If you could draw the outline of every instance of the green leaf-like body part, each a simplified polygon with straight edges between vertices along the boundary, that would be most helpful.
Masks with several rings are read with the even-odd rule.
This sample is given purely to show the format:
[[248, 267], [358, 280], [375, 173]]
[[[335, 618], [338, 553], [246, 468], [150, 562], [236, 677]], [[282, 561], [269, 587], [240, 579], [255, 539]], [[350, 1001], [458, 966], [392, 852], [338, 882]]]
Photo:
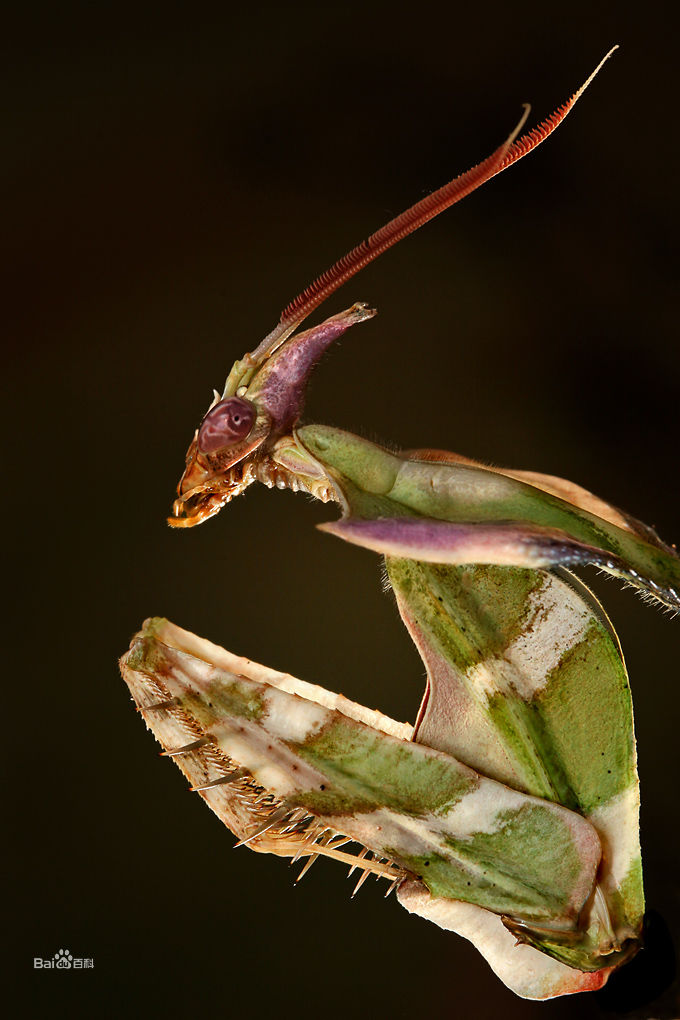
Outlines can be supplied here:
[[[589, 562], [627, 580], [672, 609], [680, 610], [680, 557], [650, 529], [610, 508], [608, 520], [520, 478], [466, 463], [421, 461], [399, 456], [350, 433], [324, 426], [313, 425], [298, 430], [298, 439], [309, 452], [325, 466], [351, 510], [351, 517], [367, 520], [415, 517], [461, 524], [512, 524], [524, 527], [525, 541], [522, 555], [512, 561], [513, 565], [529, 567], [557, 563]], [[400, 555], [431, 559], [422, 544], [410, 552], [404, 545]], [[535, 562], [548, 538], [551, 551], [547, 563]], [[394, 541], [368, 546], [395, 555]], [[480, 562], [508, 564], [505, 545], [501, 546], [502, 559], [486, 558]], [[328, 529], [363, 544], [360, 538], [333, 526]], [[553, 548], [561, 536], [564, 541], [564, 556]], [[471, 553], [468, 562], [479, 562]]]
[[[428, 686], [413, 739], [448, 752], [483, 773], [515, 788], [564, 805], [590, 819], [600, 834], [605, 850], [598, 884], [578, 938], [567, 943], [546, 931], [512, 928], [519, 938], [573, 968], [588, 972], [609, 967], [628, 957], [639, 940], [644, 907], [638, 829], [639, 795], [630, 690], [618, 640], [598, 603], [582, 583], [568, 573], [488, 564], [450, 565], [386, 555], [387, 570], [403, 618], [428, 669]], [[522, 481], [469, 465], [424, 463], [407, 460], [339, 430], [313, 426], [299, 431], [300, 440], [327, 469], [344, 500], [347, 523], [377, 521], [372, 533], [410, 534], [407, 518], [457, 522], [517, 521], [531, 529], [560, 529], [574, 539], [621, 556], [651, 576], [675, 579], [675, 557], [631, 532]], [[516, 847], [533, 845], [528, 834], [516, 834]], [[474, 848], [477, 859], [485, 859], [483, 845]], [[340, 524], [328, 528], [347, 538]]]
[[[200, 759], [204, 755], [216, 767], [245, 768], [256, 786], [285, 814], [302, 807], [321, 824], [356, 840], [381, 857], [389, 858], [402, 874], [417, 877], [432, 894], [474, 903], [526, 925], [550, 923], [556, 931], [573, 932], [590, 893], [602, 851], [598, 836], [589, 822], [564, 807], [518, 792], [481, 775], [448, 754], [378, 728], [303, 695], [319, 690], [296, 682], [298, 692], [278, 686], [276, 674], [247, 676], [225, 669], [220, 660], [227, 654], [161, 621], [150, 621], [136, 638], [122, 663], [123, 673], [141, 707], [145, 705], [144, 687], [153, 682], [155, 698], [161, 694], [187, 732], [176, 742], [192, 750], [199, 740], [207, 742], [190, 752]], [[238, 806], [222, 804], [221, 816], [239, 837], [248, 839], [248, 824], [238, 820]], [[165, 744], [177, 739], [153, 729]]]

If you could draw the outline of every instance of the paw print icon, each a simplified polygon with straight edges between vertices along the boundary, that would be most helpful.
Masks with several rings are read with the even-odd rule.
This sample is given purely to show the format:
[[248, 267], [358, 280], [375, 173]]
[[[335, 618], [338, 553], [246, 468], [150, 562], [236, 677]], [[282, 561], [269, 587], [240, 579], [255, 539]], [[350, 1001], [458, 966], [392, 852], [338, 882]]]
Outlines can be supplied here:
[[69, 951], [61, 948], [55, 955], [55, 966], [60, 969], [71, 968], [72, 966], [73, 957]]

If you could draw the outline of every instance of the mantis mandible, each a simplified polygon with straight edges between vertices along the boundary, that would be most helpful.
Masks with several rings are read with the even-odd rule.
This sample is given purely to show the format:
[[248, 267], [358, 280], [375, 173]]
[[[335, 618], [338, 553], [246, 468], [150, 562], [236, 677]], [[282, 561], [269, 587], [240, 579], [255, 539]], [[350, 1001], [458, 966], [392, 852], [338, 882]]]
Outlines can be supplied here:
[[295, 332], [312, 311], [382, 252], [534, 149], [562, 122], [604, 63], [609, 53], [582, 87], [539, 126], [522, 135], [528, 108], [514, 131], [488, 158], [392, 220], [319, 277], [286, 308], [272, 333], [236, 363], [194, 434], [169, 524], [189, 528], [213, 516], [254, 481], [308, 493], [341, 506], [342, 519], [321, 526], [328, 533], [382, 554], [400, 613], [427, 669], [427, 685], [415, 725], [403, 724], [316, 686], [234, 655], [161, 619], [148, 620], [122, 660], [123, 673], [143, 718], [195, 789], [244, 845], [304, 862], [303, 875], [321, 854], [349, 865], [362, 883], [370, 873], [386, 878], [404, 908], [471, 939], [503, 981], [519, 995], [536, 999], [599, 988], [639, 948], [644, 907], [638, 827], [639, 796], [630, 689], [617, 636], [598, 601], [569, 568], [590, 564], [627, 581], [674, 612], [680, 610], [680, 558], [651, 529], [569, 481], [528, 471], [492, 469], [461, 456], [429, 449], [395, 453], [338, 428], [299, 424], [309, 374], [331, 343], [376, 313], [361, 302], [302, 332]]

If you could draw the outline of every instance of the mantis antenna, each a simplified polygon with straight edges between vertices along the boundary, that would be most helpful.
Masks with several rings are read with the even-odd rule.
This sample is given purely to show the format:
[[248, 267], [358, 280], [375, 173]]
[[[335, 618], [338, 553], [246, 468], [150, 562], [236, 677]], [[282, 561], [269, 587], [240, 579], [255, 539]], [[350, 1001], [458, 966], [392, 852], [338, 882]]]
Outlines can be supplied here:
[[520, 122], [503, 144], [489, 157], [424, 198], [393, 219], [354, 248], [313, 281], [283, 310], [278, 324], [241, 363], [259, 364], [283, 343], [308, 315], [351, 278], [388, 249], [533, 150], [551, 134], [565, 118], [619, 45], [614, 45], [603, 58], [582, 86], [563, 104], [531, 131], [518, 138], [530, 111], [530, 106], [526, 104]]

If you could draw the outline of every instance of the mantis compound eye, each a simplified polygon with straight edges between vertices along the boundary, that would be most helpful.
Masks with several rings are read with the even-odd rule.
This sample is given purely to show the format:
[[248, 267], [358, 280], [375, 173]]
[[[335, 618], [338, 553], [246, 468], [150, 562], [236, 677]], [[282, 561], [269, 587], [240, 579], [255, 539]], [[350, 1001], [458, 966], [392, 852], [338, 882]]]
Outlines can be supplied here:
[[232, 397], [220, 402], [208, 412], [200, 426], [198, 434], [198, 442], [199, 450], [205, 454], [213, 454], [237, 441], [244, 439], [251, 430], [256, 418], [256, 412], [252, 403], [239, 397]]

